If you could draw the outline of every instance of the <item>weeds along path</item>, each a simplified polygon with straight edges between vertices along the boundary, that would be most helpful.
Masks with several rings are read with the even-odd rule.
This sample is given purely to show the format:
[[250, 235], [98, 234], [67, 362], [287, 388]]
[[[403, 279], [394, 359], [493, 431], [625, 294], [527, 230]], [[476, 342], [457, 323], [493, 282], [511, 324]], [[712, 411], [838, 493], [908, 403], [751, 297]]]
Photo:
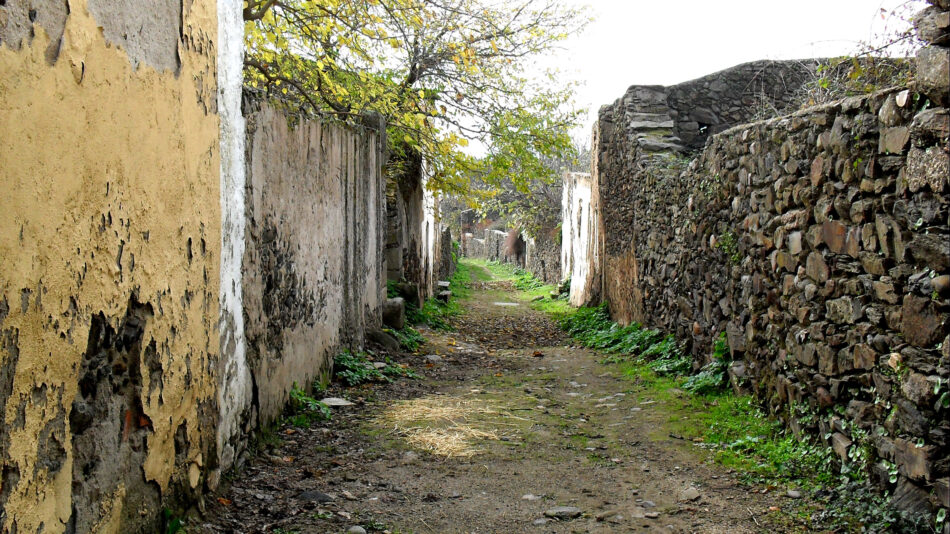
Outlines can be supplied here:
[[599, 364], [600, 354], [575, 347], [533, 299], [537, 292], [515, 291], [509, 276], [482, 263], [466, 262], [464, 272], [471, 274], [470, 289], [460, 302], [463, 313], [449, 319], [455, 331], [422, 330], [428, 342], [415, 354], [399, 357], [423, 377], [388, 384], [331, 390], [330, 394], [347, 398], [356, 404], [334, 409], [332, 420], [305, 428], [284, 423], [264, 437], [258, 451], [222, 494], [208, 500], [203, 517], [188, 520], [188, 532], [275, 532], [290, 533], [379, 532], [407, 533], [632, 532], [787, 532], [799, 529], [787, 515], [776, 512], [790, 503], [784, 488], [751, 487], [737, 483], [737, 475], [709, 461], [709, 454], [694, 442], [676, 436], [687, 434], [692, 413], [669, 401], [683, 393], [639, 383], [624, 366]]

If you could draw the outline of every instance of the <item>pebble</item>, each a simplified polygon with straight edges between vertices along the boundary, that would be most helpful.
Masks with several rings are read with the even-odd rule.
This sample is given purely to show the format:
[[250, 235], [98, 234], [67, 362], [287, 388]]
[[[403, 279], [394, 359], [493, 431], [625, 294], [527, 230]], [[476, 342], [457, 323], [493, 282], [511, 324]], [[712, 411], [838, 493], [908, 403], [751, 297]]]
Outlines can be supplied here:
[[701, 494], [699, 490], [695, 486], [690, 486], [682, 492], [681, 496], [681, 500], [686, 501], [694, 501], [700, 498]]
[[536, 501], [541, 499], [542, 497], [537, 495], [531, 494], [527, 494], [520, 497], [524, 500], [531, 501]]
[[533, 521], [532, 524], [536, 526], [546, 525], [549, 521], [549, 519], [544, 518], [540, 518]]
[[367, 534], [367, 532], [363, 527], [359, 526], [353, 526], [346, 530], [347, 534]]
[[652, 519], [654, 519], [658, 518], [660, 514], [657, 512], [648, 512], [644, 514], [644, 517]]
[[544, 512], [544, 515], [550, 518], [559, 519], [572, 519], [581, 515], [582, 511], [578, 507], [559, 506], [550, 509]]
[[438, 355], [434, 354], [430, 354], [425, 357], [428, 362], [433, 364], [440, 363], [443, 361], [442, 357]]
[[797, 499], [801, 497], [801, 495], [800, 491], [796, 490], [788, 490], [786, 494], [789, 498]]
[[321, 503], [326, 502], [330, 502], [334, 500], [333, 496], [314, 490], [305, 491], [297, 495], [297, 499], [305, 501], [312, 501]]

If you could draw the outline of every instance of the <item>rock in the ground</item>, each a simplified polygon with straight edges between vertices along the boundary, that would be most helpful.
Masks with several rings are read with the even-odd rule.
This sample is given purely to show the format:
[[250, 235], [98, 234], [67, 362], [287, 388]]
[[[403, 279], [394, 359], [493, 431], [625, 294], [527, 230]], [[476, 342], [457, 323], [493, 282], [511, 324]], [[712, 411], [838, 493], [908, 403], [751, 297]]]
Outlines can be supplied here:
[[405, 300], [399, 296], [395, 298], [387, 298], [382, 309], [382, 316], [383, 324], [393, 329], [400, 330], [405, 327]]
[[425, 356], [425, 358], [428, 363], [437, 364], [442, 363], [443, 359], [441, 356], [434, 354], [430, 354]]
[[547, 524], [550, 520], [546, 518], [540, 518], [533, 521], [532, 524], [536, 526], [541, 526]]
[[303, 501], [317, 502], [320, 503], [331, 502], [335, 499], [331, 496], [316, 490], [308, 490], [310, 491], [305, 491], [297, 495], [296, 499]]
[[346, 530], [347, 534], [367, 534], [367, 532], [363, 527], [359, 526], [353, 526]]
[[537, 495], [531, 494], [527, 494], [522, 496], [522, 500], [535, 501], [539, 500], [543, 497]]
[[645, 518], [655, 519], [659, 517], [660, 514], [657, 512], [646, 512], [644, 515]]
[[552, 518], [561, 520], [578, 518], [582, 512], [578, 507], [563, 506], [559, 506], [550, 509], [544, 512], [545, 516]]
[[786, 496], [790, 498], [797, 499], [801, 497], [801, 492], [797, 490], [791, 489], [787, 491]]
[[367, 331], [366, 336], [367, 339], [391, 351], [398, 351], [400, 347], [399, 341], [393, 336], [381, 330], [374, 329]]
[[321, 400], [322, 403], [330, 407], [336, 407], [353, 406], [353, 403], [345, 399], [336, 397], [328, 397]]
[[701, 495], [700, 491], [694, 486], [690, 486], [681, 493], [680, 498], [683, 501], [693, 501], [699, 499]]

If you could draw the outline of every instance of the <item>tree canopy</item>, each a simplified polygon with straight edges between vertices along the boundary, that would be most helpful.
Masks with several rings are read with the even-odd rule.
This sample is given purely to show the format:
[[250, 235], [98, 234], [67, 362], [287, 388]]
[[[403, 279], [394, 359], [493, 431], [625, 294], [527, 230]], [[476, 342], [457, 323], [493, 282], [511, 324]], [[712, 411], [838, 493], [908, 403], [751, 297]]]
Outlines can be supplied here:
[[[580, 115], [572, 105], [573, 87], [551, 74], [535, 79], [527, 75], [536, 59], [587, 23], [578, 10], [561, 6], [552, 0], [264, 0], [245, 0], [246, 42], [245, 79], [249, 85], [265, 92], [293, 110], [348, 120], [370, 111], [385, 116], [392, 148], [397, 151], [414, 150], [422, 154], [432, 172], [432, 186], [441, 191], [468, 192], [468, 177], [477, 172], [490, 180], [513, 179], [520, 188], [551, 173], [538, 162], [572, 149], [568, 132]], [[474, 159], [462, 149], [472, 141], [484, 144], [488, 155]]]

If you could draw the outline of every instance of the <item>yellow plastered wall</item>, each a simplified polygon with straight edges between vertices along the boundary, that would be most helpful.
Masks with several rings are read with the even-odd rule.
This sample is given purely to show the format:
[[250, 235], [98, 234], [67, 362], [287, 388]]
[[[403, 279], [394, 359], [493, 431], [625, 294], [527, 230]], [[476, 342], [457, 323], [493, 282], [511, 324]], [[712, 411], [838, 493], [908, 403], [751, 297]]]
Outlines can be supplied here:
[[[134, 67], [126, 51], [107, 42], [84, 0], [71, 0], [59, 56], [51, 66], [45, 55], [49, 40], [41, 29], [17, 51], [0, 45], [0, 401], [4, 440], [0, 443], [2, 532], [63, 532], [71, 515], [74, 450], [69, 421], [94, 315], [101, 314], [112, 328], [119, 329], [131, 298], [151, 308], [140, 346], [153, 345], [160, 361], [161, 387], [155, 387], [144, 364], [140, 370], [142, 413], [117, 423], [119, 443], [129, 431], [145, 431], [145, 455], [141, 468], [147, 482], [166, 492], [172, 483], [193, 488], [201, 484], [213, 443], [215, 387], [211, 372], [219, 350], [217, 331], [220, 247], [218, 123], [215, 107], [216, 6], [214, 0], [183, 2], [179, 72], [159, 72], [144, 63]], [[127, 510], [127, 488], [121, 483], [105, 490], [94, 510], [97, 531], [130, 531], [119, 525], [130, 516], [156, 517], [160, 510], [138, 501], [136, 510]], [[175, 431], [186, 434], [187, 447], [175, 454]], [[110, 452], [105, 444], [97, 454], [108, 462]]]

